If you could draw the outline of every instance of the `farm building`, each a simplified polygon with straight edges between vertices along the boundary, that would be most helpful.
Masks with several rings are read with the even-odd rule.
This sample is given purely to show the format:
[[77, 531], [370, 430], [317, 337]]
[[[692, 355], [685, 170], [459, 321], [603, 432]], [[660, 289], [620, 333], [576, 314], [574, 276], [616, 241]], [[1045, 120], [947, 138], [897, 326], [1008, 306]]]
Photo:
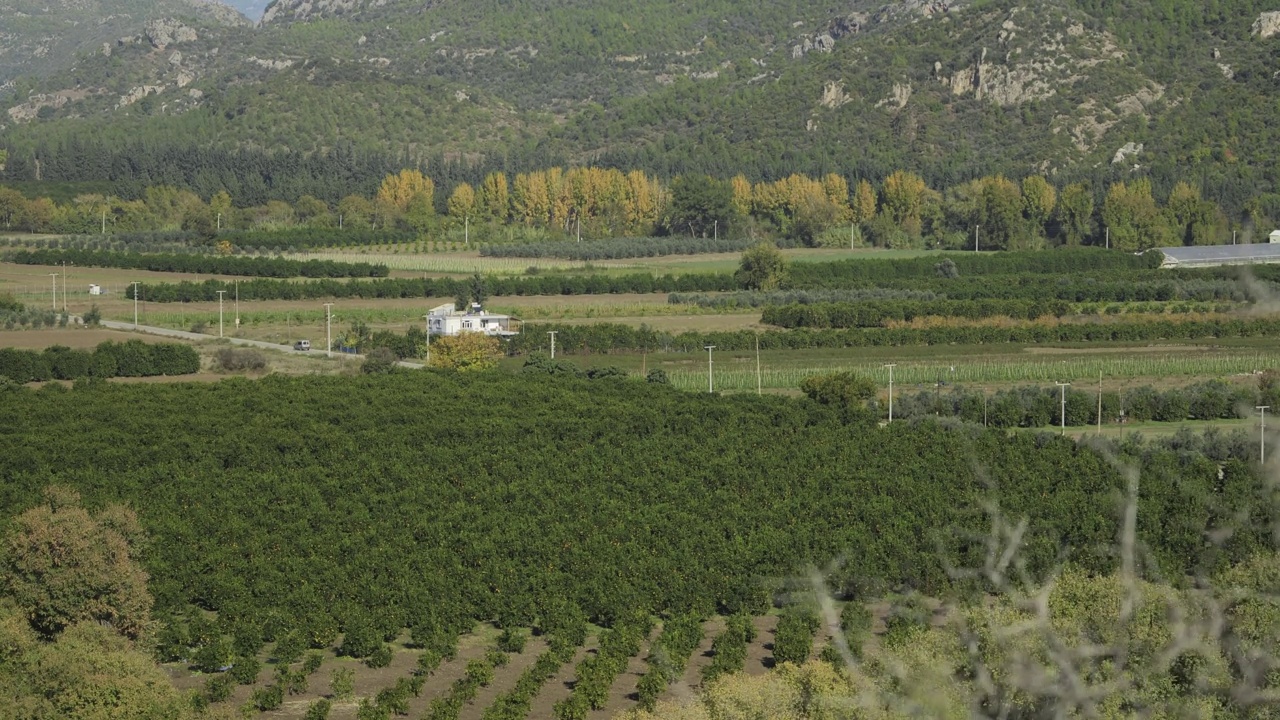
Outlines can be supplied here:
[[505, 315], [486, 313], [479, 303], [473, 303], [466, 311], [457, 311], [453, 304], [445, 304], [429, 310], [428, 318], [428, 335], [454, 336], [468, 332], [477, 332], [492, 336], [508, 336], [518, 334], [519, 321]]
[[1164, 256], [1161, 268], [1204, 267], [1230, 265], [1280, 263], [1280, 240], [1275, 242], [1248, 244], [1209, 246], [1197, 246], [1157, 248]]

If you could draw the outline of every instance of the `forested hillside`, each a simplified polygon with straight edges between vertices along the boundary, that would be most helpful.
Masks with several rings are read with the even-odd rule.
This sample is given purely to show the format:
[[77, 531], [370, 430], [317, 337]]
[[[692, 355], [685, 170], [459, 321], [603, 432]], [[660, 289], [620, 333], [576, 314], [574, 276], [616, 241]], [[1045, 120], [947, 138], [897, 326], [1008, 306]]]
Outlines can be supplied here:
[[1182, 179], [1234, 213], [1250, 203], [1275, 205], [1274, 59], [1280, 46], [1269, 0], [1053, 1], [1043, 3], [856, 0], [837, 7], [806, 0], [759, 4], [723, 0], [690, 9], [664, 0], [601, 5], [560, 0], [513, 3], [351, 4], [281, 2], [268, 10], [260, 28], [175, 43], [160, 53], [148, 42], [116, 47], [44, 80], [22, 80], [0, 133], [8, 180], [108, 181], [126, 197], [159, 182], [192, 187], [205, 196], [229, 178], [258, 183], [279, 199], [341, 196], [329, 186], [339, 178], [349, 191], [368, 193], [387, 171], [421, 165], [446, 189], [463, 180], [476, 184], [491, 170], [521, 171], [588, 162], [669, 177], [694, 171], [766, 181], [798, 172], [880, 180], [899, 168], [919, 173], [933, 187], [951, 186], [979, 176], [1045, 174], [1059, 184], [1086, 179], [1095, 187], [1147, 174], [1161, 193]]
[[[117, 48], [136, 43], [161, 50], [176, 39], [191, 41], [206, 33], [221, 34], [228, 28], [247, 25], [248, 21], [228, 5], [212, 0], [4, 0], [0, 5], [0, 97], [12, 103], [14, 97], [25, 99], [38, 85], [36, 78], [69, 70], [79, 60], [91, 55], [108, 56]], [[59, 107], [69, 101], [82, 99], [90, 90], [83, 88], [62, 88], [66, 91], [45, 101]]]

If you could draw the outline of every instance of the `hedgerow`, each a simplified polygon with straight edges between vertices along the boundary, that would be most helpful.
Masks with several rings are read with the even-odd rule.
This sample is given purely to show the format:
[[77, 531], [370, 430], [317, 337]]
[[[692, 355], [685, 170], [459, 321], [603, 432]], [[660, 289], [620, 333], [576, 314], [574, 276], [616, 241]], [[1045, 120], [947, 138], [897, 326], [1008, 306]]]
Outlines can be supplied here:
[[1063, 248], [1047, 252], [1033, 251], [974, 254], [964, 253], [949, 253], [908, 258], [880, 259], [854, 259], [822, 263], [792, 263], [790, 270], [793, 287], [814, 288], [848, 287], [851, 282], [879, 282], [890, 279], [941, 277], [958, 277], [1023, 274], [1060, 275], [1102, 271], [1106, 272], [1148, 270], [1158, 268], [1163, 259], [1157, 252], [1138, 255], [1112, 252], [1098, 248]]
[[893, 321], [910, 321], [918, 317], [930, 316], [971, 319], [1005, 317], [1033, 320], [1045, 316], [1063, 317], [1072, 311], [1071, 305], [1064, 301], [1018, 300], [936, 300], [932, 301], [888, 300], [880, 301], [778, 305], [765, 307], [762, 317], [762, 323], [788, 328], [808, 327], [813, 328], [838, 328], [881, 327]]
[[481, 256], [519, 258], [557, 258], [584, 261], [589, 261], [713, 253], [741, 252], [759, 241], [748, 237], [728, 238], [652, 237], [616, 238], [578, 242], [563, 241], [557, 242], [529, 243], [483, 246], [480, 251]]
[[754, 350], [758, 341], [760, 349], [789, 349], [981, 344], [1035, 344], [1073, 342], [1141, 342], [1219, 338], [1265, 337], [1280, 333], [1280, 318], [1248, 318], [1228, 317], [1205, 319], [1172, 316], [1155, 319], [1102, 322], [995, 324], [968, 324], [951, 326], [835, 329], [802, 328], [765, 332], [739, 331], [667, 333], [645, 326], [636, 327], [613, 323], [581, 325], [527, 323], [522, 334], [509, 339], [506, 352], [516, 355], [545, 351], [548, 331], [556, 331], [557, 352], [586, 354], [625, 351], [697, 352], [709, 344], [722, 351]]
[[105, 342], [92, 351], [74, 350], [64, 346], [52, 346], [42, 351], [23, 350], [11, 348], [0, 349], [0, 375], [19, 383], [46, 381], [51, 379], [70, 380], [85, 378], [139, 377], [165, 375], [183, 375], [198, 372], [200, 368], [199, 354], [190, 346], [178, 343], [148, 344], [138, 340], [130, 340], [123, 343]]
[[[1097, 392], [1070, 388], [1064, 392], [1058, 387], [1024, 387], [998, 391], [990, 395], [958, 387], [913, 393], [904, 393], [895, 397], [894, 417], [904, 419], [915, 417], [948, 416], [1001, 428], [1026, 427], [1042, 427], [1061, 424], [1065, 410], [1065, 424], [1073, 426], [1092, 425], [1098, 423], [1099, 397]], [[1139, 422], [1147, 421], [1178, 422], [1189, 420], [1213, 420], [1246, 417], [1254, 413], [1254, 407], [1262, 401], [1254, 387], [1230, 385], [1221, 381], [1210, 381], [1181, 388], [1156, 390], [1148, 386], [1127, 389], [1122, 392], [1106, 391], [1101, 394], [1102, 423], [1110, 424], [1123, 420]]]
[[[485, 288], [489, 296], [565, 295], [671, 292], [707, 292], [733, 290], [736, 286], [731, 275], [707, 274], [665, 275], [634, 274], [622, 276], [574, 276], [484, 277]], [[293, 300], [327, 298], [452, 298], [471, 289], [471, 279], [437, 278], [388, 278], [373, 280], [291, 282], [280, 280], [257, 279], [239, 282], [240, 300]], [[138, 296], [150, 302], [187, 302], [217, 300], [217, 290], [230, 291], [233, 285], [224, 281], [209, 280], [201, 283], [190, 282], [141, 284]], [[127, 286], [126, 297], [133, 298], [133, 286]]]
[[134, 269], [161, 272], [171, 272], [281, 278], [305, 277], [309, 278], [386, 277], [390, 274], [387, 266], [378, 264], [324, 260], [294, 260], [285, 258], [180, 254], [152, 254], [65, 250], [37, 250], [8, 253], [2, 258], [7, 262], [28, 265], [58, 265], [64, 262], [81, 267], [102, 267]]

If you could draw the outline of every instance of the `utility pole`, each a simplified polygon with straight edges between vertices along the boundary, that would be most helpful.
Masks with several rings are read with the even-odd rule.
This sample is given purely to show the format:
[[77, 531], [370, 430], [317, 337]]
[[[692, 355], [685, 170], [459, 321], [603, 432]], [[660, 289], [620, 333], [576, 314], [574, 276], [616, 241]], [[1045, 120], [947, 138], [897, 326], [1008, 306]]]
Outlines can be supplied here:
[[1257, 406], [1255, 407], [1261, 411], [1260, 426], [1260, 463], [1265, 463], [1265, 412], [1271, 406]]
[[216, 230], [220, 232], [221, 225], [221, 221], [222, 213], [218, 211], [217, 215]]
[[332, 358], [331, 328], [331, 308], [334, 303], [330, 302], [322, 304], [326, 307], [326, 323], [327, 357]]
[[1105, 227], [1105, 245], [1106, 249], [1109, 249], [1109, 227]]
[[238, 310], [238, 278], [235, 281], [235, 321], [234, 323], [237, 333], [240, 326], [240, 318]]
[[888, 418], [888, 422], [891, 423], [893, 418], [893, 370], [896, 364], [887, 364], [883, 366], [889, 369], [889, 395]]
[[581, 241], [580, 217], [577, 211], [575, 212], [575, 225], [577, 238], [577, 242], [580, 243]]
[[1232, 245], [1236, 245], [1236, 239], [1237, 231], [1233, 229], [1233, 233], [1232, 238], [1233, 238]]
[[1070, 383], [1064, 383], [1058, 382], [1054, 384], [1059, 386], [1061, 390], [1061, 435], [1065, 436], [1065, 391], [1066, 387], [1070, 386]]
[[708, 393], [714, 393], [713, 386], [712, 359], [712, 351], [717, 346], [711, 345], [707, 345], [703, 347], [708, 351]]
[[64, 310], [64, 314], [68, 312], [67, 297], [67, 289], [68, 279], [66, 267], [67, 265], [65, 259], [62, 264], [63, 266], [63, 270], [62, 275], [64, 279], [63, 290]]
[[856, 223], [851, 223], [850, 242], [850, 249], [853, 250], [855, 249], [856, 227]]
[[713, 221], [713, 240], [718, 241], [718, 219]]
[[551, 345], [551, 359], [555, 359], [555, 337], [558, 331], [547, 331], [550, 337]]
[[225, 290], [216, 291], [219, 296], [219, 337], [223, 338], [223, 301]]
[[134, 326], [135, 332], [138, 328], [138, 288], [139, 282], [135, 281], [131, 283], [134, 287]]
[[464, 246], [469, 246], [469, 215], [464, 215]]
[[979, 244], [979, 231], [980, 225], [975, 225], [974, 242], [974, 247], [975, 253], [978, 252]]
[[107, 210], [103, 209], [101, 215], [101, 234], [105, 235], [105, 219], [106, 211]]
[[56, 278], [59, 273], [50, 273], [52, 280], [52, 308], [56, 313], [57, 307], [57, 299]]

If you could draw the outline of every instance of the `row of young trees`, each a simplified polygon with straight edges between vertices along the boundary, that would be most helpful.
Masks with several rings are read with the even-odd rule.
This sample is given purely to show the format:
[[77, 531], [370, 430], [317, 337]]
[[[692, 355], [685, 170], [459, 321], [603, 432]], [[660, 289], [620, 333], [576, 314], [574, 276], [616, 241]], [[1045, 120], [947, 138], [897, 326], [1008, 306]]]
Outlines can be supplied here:
[[[1065, 425], [1085, 426], [1098, 424], [1099, 393], [1072, 388], [1064, 393], [1057, 387], [1025, 387], [998, 391], [992, 395], [956, 387], [952, 389], [904, 393], [894, 398], [894, 417], [905, 419], [917, 417], [957, 417], [965, 421], [1000, 428], [1032, 428], [1062, 424], [1065, 402]], [[1204, 421], [1248, 417], [1256, 414], [1255, 406], [1280, 400], [1275, 373], [1271, 372], [1255, 387], [1229, 385], [1220, 381], [1212, 381], [1181, 388], [1158, 390], [1145, 386], [1101, 393], [1102, 423], [1157, 421], [1161, 422]], [[879, 415], [885, 415], [885, 407], [878, 407]]]
[[901, 300], [798, 304], [765, 306], [761, 323], [788, 328], [806, 327], [824, 328], [883, 327], [924, 317], [937, 317], [971, 319], [1002, 317], [1032, 320], [1044, 317], [1060, 318], [1071, 313], [1073, 309], [1070, 303], [1060, 300], [945, 300], [923, 301]]
[[1058, 188], [1039, 174], [1016, 180], [999, 175], [975, 179], [950, 188], [930, 188], [919, 175], [904, 171], [892, 172], [877, 188], [868, 181], [829, 174], [816, 179], [797, 174], [777, 181], [753, 183], [741, 175], [726, 180], [700, 175], [679, 176], [667, 184], [643, 172], [591, 167], [554, 168], [524, 173], [490, 172], [477, 187], [463, 181], [439, 191], [434, 181], [417, 168], [387, 175], [372, 196], [353, 193], [332, 204], [309, 195], [242, 208], [223, 190], [205, 200], [190, 191], [162, 185], [147, 188], [137, 200], [85, 193], [62, 205], [47, 198], [28, 199], [12, 188], [0, 187], [0, 223], [7, 229], [79, 234], [184, 229], [210, 236], [224, 229], [285, 228], [397, 228], [430, 235], [472, 224], [487, 238], [502, 237], [492, 228], [514, 225], [591, 238], [665, 234], [702, 237], [768, 235], [807, 245], [846, 245], [862, 242], [888, 247], [936, 247], [997, 250], [1036, 249], [1051, 245], [1105, 245], [1130, 252], [1160, 246], [1230, 243], [1235, 228], [1250, 231], [1265, 219], [1260, 206], [1233, 220], [1189, 182], [1178, 182], [1165, 198], [1155, 198], [1150, 180], [1140, 179], [1093, 188], [1077, 182]]
[[0, 378], [6, 378], [16, 383], [39, 382], [53, 379], [66, 380], [78, 380], [84, 378], [140, 377], [170, 375], [184, 375], [198, 372], [200, 368], [200, 356], [191, 346], [178, 343], [164, 343], [148, 344], [138, 340], [131, 340], [121, 343], [108, 341], [99, 345], [92, 351], [76, 350], [63, 346], [52, 346], [42, 351], [0, 348]]
[[389, 275], [389, 267], [381, 264], [324, 260], [294, 260], [277, 257], [239, 257], [181, 254], [130, 253], [69, 250], [35, 250], [12, 252], [0, 256], [0, 260], [17, 264], [32, 265], [59, 265], [63, 263], [81, 267], [102, 267], [136, 269], [151, 271], [281, 278], [304, 277], [308, 278], [385, 277]]
[[580, 325], [527, 323], [523, 333], [508, 339], [507, 354], [526, 354], [545, 350], [546, 332], [555, 331], [557, 352], [589, 354], [622, 351], [696, 352], [710, 344], [727, 351], [752, 351], [758, 342], [760, 349], [790, 349], [995, 344], [1035, 344], [1077, 342], [1138, 342], [1222, 338], [1267, 337], [1280, 331], [1280, 318], [1263, 318], [1158, 316], [1151, 318], [1096, 322], [959, 323], [925, 327], [829, 329], [798, 328], [793, 330], [756, 332], [748, 330], [734, 331], [673, 333], [615, 323]]

